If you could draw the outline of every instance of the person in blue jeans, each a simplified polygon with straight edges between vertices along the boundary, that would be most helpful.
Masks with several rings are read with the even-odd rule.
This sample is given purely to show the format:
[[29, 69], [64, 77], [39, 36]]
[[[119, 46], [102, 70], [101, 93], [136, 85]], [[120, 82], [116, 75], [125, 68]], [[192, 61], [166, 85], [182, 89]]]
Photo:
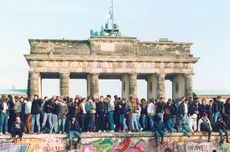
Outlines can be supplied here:
[[226, 142], [229, 143], [228, 134], [227, 124], [225, 123], [222, 116], [220, 116], [217, 121], [217, 126], [220, 136], [220, 145], [224, 143], [223, 136], [223, 131], [225, 134], [226, 138]]
[[2, 100], [0, 100], [0, 135], [4, 134], [2, 133], [6, 134], [10, 134], [8, 132], [8, 117], [9, 119], [8, 109], [9, 105], [8, 107], [8, 100], [7, 96], [3, 95], [2, 98]]
[[69, 149], [71, 149], [73, 144], [74, 138], [76, 137], [78, 138], [77, 143], [79, 144], [81, 140], [81, 133], [82, 129], [81, 129], [79, 124], [78, 121], [77, 121], [75, 116], [72, 116], [70, 121], [69, 122], [68, 128], [67, 130], [69, 138], [70, 143], [69, 144]]
[[112, 100], [110, 95], [107, 95], [108, 109], [108, 118], [109, 130], [110, 132], [114, 132], [114, 128], [115, 130], [114, 125], [114, 107], [115, 109], [114, 101]]
[[160, 145], [159, 144], [159, 134], [161, 137], [161, 144], [163, 144], [165, 131], [165, 127], [161, 117], [160, 116], [156, 116], [156, 119], [154, 124], [155, 128], [155, 132], [156, 146]]
[[32, 119], [31, 133], [35, 132], [34, 131], [34, 126], [36, 121], [37, 131], [39, 134], [41, 130], [40, 127], [40, 119], [41, 107], [42, 101], [43, 100], [39, 99], [38, 95], [34, 95], [34, 99], [33, 100], [31, 109]]

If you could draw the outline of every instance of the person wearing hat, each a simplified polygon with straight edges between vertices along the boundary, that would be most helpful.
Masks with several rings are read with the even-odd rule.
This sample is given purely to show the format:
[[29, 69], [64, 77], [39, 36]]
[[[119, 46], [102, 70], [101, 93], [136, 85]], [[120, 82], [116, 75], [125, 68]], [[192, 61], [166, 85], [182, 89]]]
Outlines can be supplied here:
[[208, 120], [208, 116], [207, 113], [204, 113], [202, 117], [199, 119], [198, 124], [198, 131], [201, 132], [199, 131], [203, 132], [207, 132], [208, 134], [208, 142], [210, 142], [211, 135], [212, 129], [212, 128], [209, 118]]

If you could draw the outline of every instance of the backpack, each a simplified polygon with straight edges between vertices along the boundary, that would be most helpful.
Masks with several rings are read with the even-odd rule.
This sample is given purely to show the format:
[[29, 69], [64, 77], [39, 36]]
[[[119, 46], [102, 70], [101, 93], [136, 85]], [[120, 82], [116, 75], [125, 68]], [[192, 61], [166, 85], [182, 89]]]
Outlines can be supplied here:
[[91, 101], [89, 101], [85, 103], [85, 109], [87, 113], [90, 113], [92, 109], [92, 105]]

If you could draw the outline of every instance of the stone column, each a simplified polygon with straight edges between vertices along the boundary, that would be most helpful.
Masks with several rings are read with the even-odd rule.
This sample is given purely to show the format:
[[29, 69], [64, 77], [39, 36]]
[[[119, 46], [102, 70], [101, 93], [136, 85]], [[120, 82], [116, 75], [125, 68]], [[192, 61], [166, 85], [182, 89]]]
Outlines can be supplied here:
[[122, 89], [121, 87], [122, 93], [122, 98], [126, 100], [126, 102], [129, 98], [129, 78], [128, 74], [124, 74], [123, 76], [122, 74]]
[[157, 88], [158, 86], [157, 91], [158, 91], [157, 96], [158, 98], [163, 97], [165, 97], [165, 74], [158, 74], [158, 82], [157, 80], [158, 83]]
[[70, 73], [60, 73], [60, 95], [66, 97], [70, 96], [69, 95], [69, 80], [70, 78], [69, 77]]
[[185, 96], [185, 79], [183, 75], [181, 74], [177, 74], [179, 75], [175, 75], [172, 81], [172, 95], [173, 99], [179, 98]]
[[95, 98], [99, 98], [99, 74], [88, 74], [87, 77], [87, 95]]
[[135, 97], [137, 97], [137, 74], [133, 73], [134, 74], [130, 74], [129, 77], [129, 95]]
[[152, 98], [156, 99], [157, 97], [157, 75], [155, 74], [153, 74], [149, 76], [147, 80], [147, 97], [148, 101], [150, 99], [154, 99]]
[[29, 88], [28, 94], [31, 99], [36, 93], [40, 98], [41, 94], [41, 80], [40, 73], [38, 72], [30, 72], [29, 75], [29, 81], [28, 90]]
[[193, 96], [193, 88], [192, 75], [193, 75], [191, 72], [190, 74], [186, 74], [185, 77], [185, 95], [191, 97]]

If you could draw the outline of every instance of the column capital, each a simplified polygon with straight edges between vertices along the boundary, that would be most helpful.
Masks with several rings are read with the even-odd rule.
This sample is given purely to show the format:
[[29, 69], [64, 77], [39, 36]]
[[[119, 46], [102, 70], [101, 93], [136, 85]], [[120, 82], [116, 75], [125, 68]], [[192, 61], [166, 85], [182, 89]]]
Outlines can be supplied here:
[[70, 73], [68, 72], [60, 72], [60, 75], [65, 77], [70, 76]]
[[157, 73], [155, 74], [159, 77], [165, 77], [167, 75], [164, 73]]

